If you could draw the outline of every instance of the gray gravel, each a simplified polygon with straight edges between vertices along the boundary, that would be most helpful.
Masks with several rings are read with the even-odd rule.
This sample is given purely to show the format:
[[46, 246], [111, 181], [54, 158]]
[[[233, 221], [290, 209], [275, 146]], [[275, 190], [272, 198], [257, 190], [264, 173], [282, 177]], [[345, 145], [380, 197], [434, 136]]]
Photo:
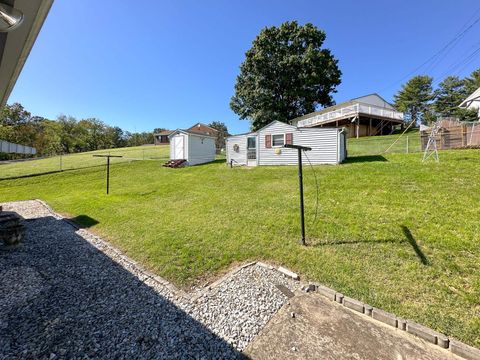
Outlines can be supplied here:
[[288, 299], [274, 286], [281, 283], [293, 291], [299, 288], [299, 283], [268, 267], [254, 264], [229, 274], [219, 282], [188, 295], [162, 279], [150, 273], [99, 238], [84, 230], [77, 230], [38, 201], [4, 203], [4, 210], [15, 211], [24, 217], [27, 229], [24, 243], [14, 249], [0, 248], [0, 359], [108, 358], [179, 359], [217, 359], [242, 358], [241, 352], [269, 320]]

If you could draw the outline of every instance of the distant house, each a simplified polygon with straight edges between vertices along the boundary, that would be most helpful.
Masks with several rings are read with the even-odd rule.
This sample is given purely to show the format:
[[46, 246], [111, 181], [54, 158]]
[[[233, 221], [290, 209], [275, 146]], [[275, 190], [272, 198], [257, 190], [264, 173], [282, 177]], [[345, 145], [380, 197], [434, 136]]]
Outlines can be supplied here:
[[301, 128], [274, 120], [273, 122], [255, 132], [231, 136], [226, 139], [227, 162], [233, 165], [245, 165], [249, 166], [264, 165], [294, 165], [298, 163], [298, 158], [297, 150], [282, 147], [286, 144], [292, 144], [310, 147], [313, 149], [307, 152], [308, 160], [313, 164], [338, 164], [344, 161], [347, 155], [346, 150], [346, 131], [342, 129], [330, 127], [318, 128], [319, 127], [309, 128], [305, 127]]
[[376, 93], [352, 99], [348, 101], [293, 119], [291, 123], [299, 128], [304, 127], [310, 128], [317, 127], [327, 127], [344, 128], [348, 129], [348, 137], [357, 137], [383, 135], [389, 134], [398, 126], [404, 124], [404, 114], [395, 110], [393, 106]]
[[164, 130], [159, 133], [154, 134], [154, 145], [165, 145], [169, 144], [169, 135], [171, 135], [173, 131], [169, 130]]
[[480, 121], [480, 87], [475, 91], [462, 102], [459, 106], [460, 108], [473, 109], [478, 111], [478, 117]]

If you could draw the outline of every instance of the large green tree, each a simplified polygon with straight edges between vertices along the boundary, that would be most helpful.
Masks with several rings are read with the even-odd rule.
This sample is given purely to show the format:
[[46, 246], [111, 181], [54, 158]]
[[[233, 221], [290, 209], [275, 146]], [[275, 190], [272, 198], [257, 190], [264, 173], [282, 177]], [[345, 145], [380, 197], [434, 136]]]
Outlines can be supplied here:
[[395, 106], [399, 111], [404, 112], [408, 120], [414, 124], [424, 121], [424, 117], [429, 114], [430, 104], [434, 97], [432, 85], [433, 78], [429, 76], [414, 76], [402, 86], [400, 90], [394, 96]]
[[331, 94], [336, 92], [336, 87], [341, 83], [341, 72], [338, 67], [338, 61], [332, 54], [330, 50], [322, 47], [326, 37], [326, 33], [310, 23], [301, 26], [295, 20], [276, 26], [264, 28], [254, 40], [251, 48], [246, 53], [246, 57], [240, 68], [235, 87], [235, 94], [231, 99], [230, 105], [233, 111], [243, 119], [251, 120], [252, 129], [255, 130], [275, 120], [287, 122], [294, 118], [314, 111], [320, 106], [329, 106], [334, 104]]
[[444, 117], [457, 116], [459, 111], [458, 105], [466, 98], [467, 94], [465, 85], [465, 81], [456, 76], [448, 76], [441, 82], [437, 88], [434, 93], [435, 100], [432, 107], [436, 113]]
[[456, 76], [448, 76], [439, 84], [437, 89], [434, 92], [434, 101], [432, 104], [432, 109], [436, 117], [453, 117], [458, 119], [461, 121], [476, 121], [478, 116], [476, 110], [460, 108], [457, 106], [470, 94], [467, 88], [467, 79], [461, 79]]
[[467, 96], [471, 94], [480, 87], [480, 69], [476, 69], [478, 70], [473, 71], [470, 76], [469, 76], [464, 79]]

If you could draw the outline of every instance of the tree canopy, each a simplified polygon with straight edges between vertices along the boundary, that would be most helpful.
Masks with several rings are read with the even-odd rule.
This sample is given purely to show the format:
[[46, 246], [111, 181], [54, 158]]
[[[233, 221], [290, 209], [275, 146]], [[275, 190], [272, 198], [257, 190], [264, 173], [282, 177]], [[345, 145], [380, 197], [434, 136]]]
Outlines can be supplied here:
[[407, 120], [415, 124], [423, 119], [429, 110], [429, 106], [434, 97], [432, 84], [433, 78], [429, 76], [415, 76], [408, 81], [402, 87], [394, 97], [395, 107], [400, 111], [405, 113]]
[[441, 117], [454, 117], [461, 121], [478, 121], [478, 111], [474, 109], [459, 108], [460, 103], [476, 90], [480, 87], [480, 69], [477, 69], [468, 76], [462, 79], [457, 76], [448, 76], [443, 79], [434, 91], [432, 84], [433, 78], [426, 76], [415, 76], [406, 82], [397, 93], [394, 97], [395, 101], [395, 105], [398, 110], [404, 112], [407, 118], [416, 123], [419, 122], [430, 123]]
[[314, 111], [320, 106], [329, 106], [334, 104], [332, 95], [341, 81], [341, 72], [338, 67], [338, 60], [334, 57], [329, 49], [322, 48], [326, 36], [325, 32], [310, 23], [301, 26], [295, 21], [282, 23], [279, 27], [275, 26], [264, 28], [254, 40], [250, 49], [246, 52], [244, 61], [240, 67], [240, 73], [237, 78], [234, 95], [231, 99], [230, 108], [243, 119], [251, 120], [251, 129], [255, 130], [275, 120], [287, 122], [294, 118]]
[[[62, 115], [58, 116], [56, 120], [51, 120], [36, 116], [32, 116], [19, 102], [3, 107], [0, 113], [0, 139], [24, 145], [35, 147], [38, 155], [46, 155], [79, 152], [120, 147], [141, 145], [149, 143], [153, 144], [153, 132], [133, 133], [125, 132], [121, 128], [109, 126], [100, 120], [95, 118], [82, 119], [78, 120], [74, 117]], [[16, 156], [0, 154], [2, 159]]]

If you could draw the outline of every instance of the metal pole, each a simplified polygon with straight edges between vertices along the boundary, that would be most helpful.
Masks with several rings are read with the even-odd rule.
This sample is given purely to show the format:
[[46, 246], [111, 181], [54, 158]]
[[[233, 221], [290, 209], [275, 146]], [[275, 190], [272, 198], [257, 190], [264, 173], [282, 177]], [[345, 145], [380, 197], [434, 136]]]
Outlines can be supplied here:
[[406, 140], [406, 153], [409, 153], [409, 138], [407, 135]]
[[60, 171], [63, 171], [62, 154], [63, 155], [61, 152], [60, 157]]
[[109, 174], [110, 160], [110, 156], [107, 156], [107, 188], [106, 193], [109, 194]]
[[301, 227], [301, 241], [302, 245], [306, 246], [305, 237], [305, 231], [304, 210], [304, 204], [303, 185], [303, 181], [302, 160], [302, 156], [301, 149], [298, 149], [298, 167], [299, 165], [298, 171], [299, 181], [300, 201], [300, 205]]

